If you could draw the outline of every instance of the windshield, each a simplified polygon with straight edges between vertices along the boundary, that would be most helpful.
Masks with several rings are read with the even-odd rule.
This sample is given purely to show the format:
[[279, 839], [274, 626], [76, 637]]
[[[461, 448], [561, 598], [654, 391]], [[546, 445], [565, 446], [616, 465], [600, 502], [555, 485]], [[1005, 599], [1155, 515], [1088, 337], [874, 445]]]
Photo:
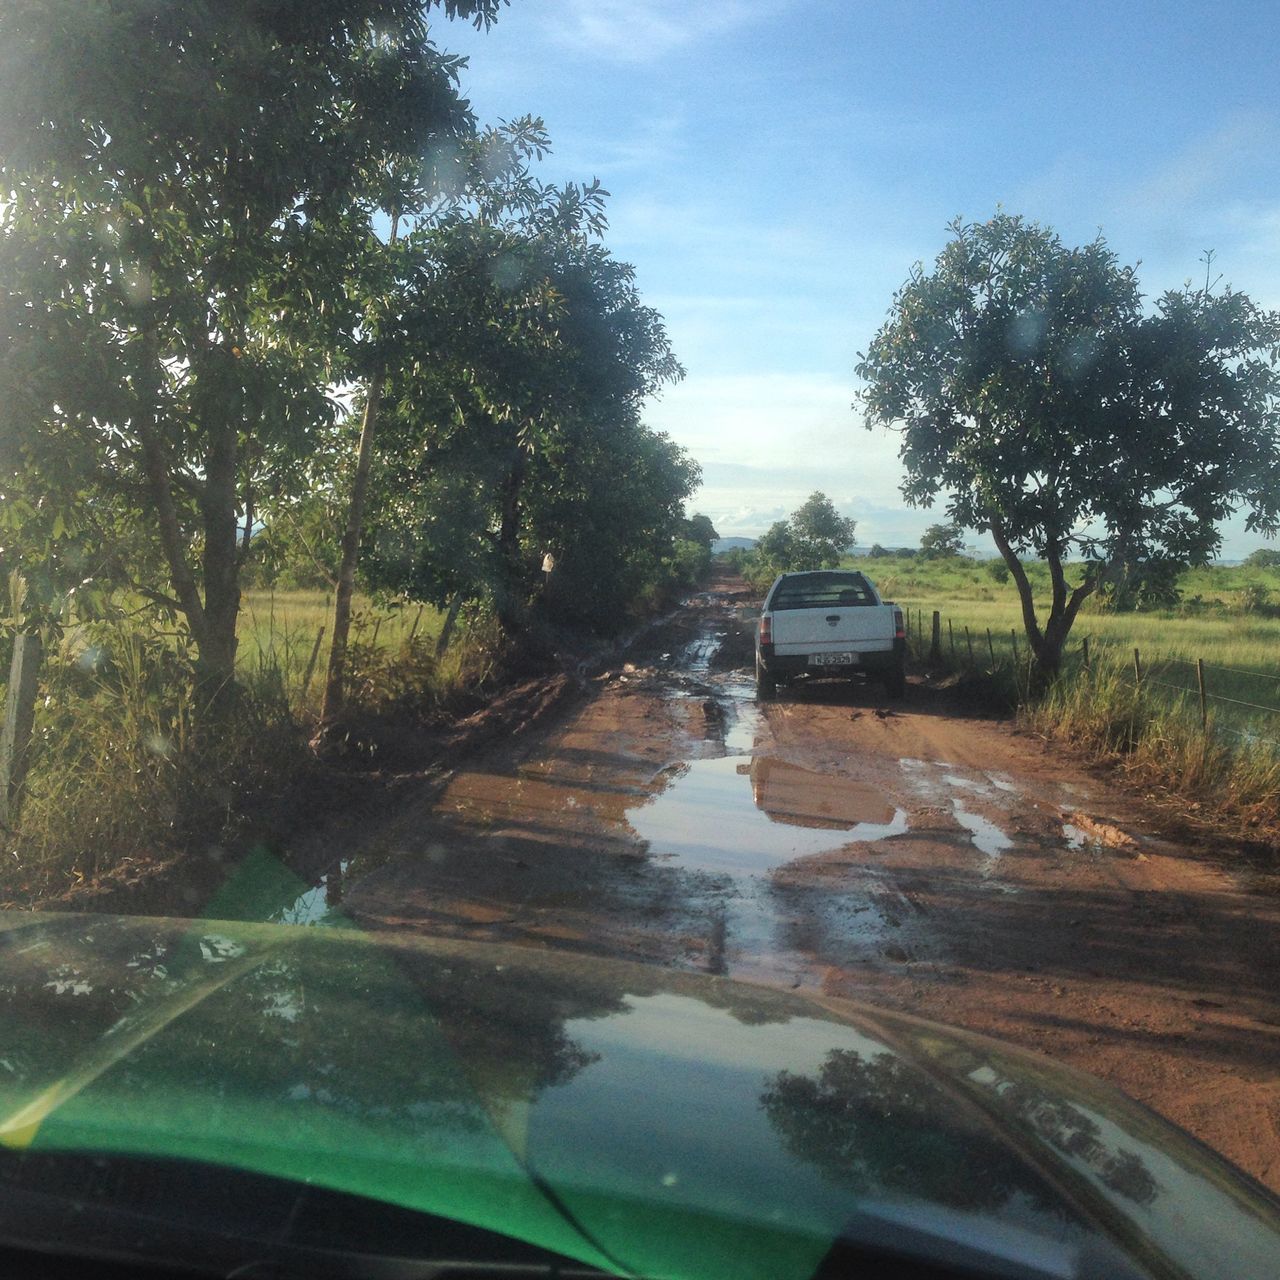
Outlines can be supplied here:
[[819, 1277], [893, 1261], [1010, 1275], [1157, 1274], [1280, 1274], [1280, 1009], [1273, 976], [1280, 968], [1280, 208], [1275, 18], [1268, 5], [1058, 6], [648, 0], [5, 0], [0, 6], [0, 1197], [0, 1248], [203, 1268], [501, 1267], [674, 1277]]

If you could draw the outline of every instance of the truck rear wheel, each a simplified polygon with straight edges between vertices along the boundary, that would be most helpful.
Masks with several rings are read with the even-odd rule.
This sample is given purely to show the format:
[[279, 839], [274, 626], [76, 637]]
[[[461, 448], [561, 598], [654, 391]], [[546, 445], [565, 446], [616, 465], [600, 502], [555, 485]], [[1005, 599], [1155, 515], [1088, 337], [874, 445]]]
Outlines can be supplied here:
[[889, 698], [893, 700], [902, 700], [906, 694], [906, 678], [905, 669], [899, 666], [892, 669], [885, 677], [885, 686]]
[[777, 690], [777, 680], [764, 667], [758, 657], [756, 663], [756, 701], [771, 701], [776, 698]]

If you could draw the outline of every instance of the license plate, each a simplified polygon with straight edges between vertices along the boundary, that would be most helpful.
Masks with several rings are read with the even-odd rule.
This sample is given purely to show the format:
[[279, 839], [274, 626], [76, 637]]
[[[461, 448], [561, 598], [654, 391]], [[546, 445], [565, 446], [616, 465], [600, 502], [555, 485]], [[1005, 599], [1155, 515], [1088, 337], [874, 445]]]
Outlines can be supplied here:
[[812, 666], [836, 666], [857, 664], [857, 655], [852, 652], [834, 652], [810, 655], [807, 662]]

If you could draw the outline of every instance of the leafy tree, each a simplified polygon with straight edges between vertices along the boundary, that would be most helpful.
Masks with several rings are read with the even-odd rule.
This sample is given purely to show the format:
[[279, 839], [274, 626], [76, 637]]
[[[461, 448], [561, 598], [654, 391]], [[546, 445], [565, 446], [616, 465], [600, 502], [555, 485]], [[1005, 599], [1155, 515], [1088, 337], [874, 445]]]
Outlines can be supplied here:
[[868, 558], [873, 559], [881, 559], [890, 557], [895, 554], [878, 542], [873, 544], [867, 553]]
[[922, 559], [934, 559], [959, 556], [963, 551], [963, 530], [955, 524], [935, 523], [927, 528], [921, 538], [919, 554]]
[[[424, 349], [431, 354], [454, 342], [453, 330], [473, 331], [479, 315], [460, 313], [459, 300], [476, 302], [475, 289], [460, 286], [456, 273], [450, 277], [433, 254], [440, 246], [440, 227], [466, 233], [472, 223], [482, 235], [515, 215], [521, 233], [576, 237], [603, 230], [603, 192], [598, 182], [557, 188], [538, 182], [529, 171], [529, 160], [543, 156], [550, 144], [540, 120], [524, 117], [461, 143], [457, 162], [442, 170], [433, 157], [389, 156], [380, 177], [391, 221], [387, 245], [378, 244], [383, 271], [366, 270], [359, 275], [366, 297], [362, 315], [340, 335], [342, 343], [368, 373], [352, 470], [335, 595], [333, 629], [322, 714], [324, 725], [331, 725], [341, 709], [350, 618], [385, 383], [399, 365], [421, 363]], [[517, 290], [524, 274], [518, 256], [483, 257], [465, 260], [491, 273], [481, 279], [481, 294]]]
[[710, 549], [719, 536], [710, 518], [700, 513], [696, 513], [682, 522], [681, 536], [687, 540], [698, 544]]
[[793, 529], [788, 520], [774, 522], [759, 539], [753, 551], [753, 557], [760, 564], [767, 567], [771, 573], [786, 572], [797, 566], [799, 554]]
[[773, 572], [803, 571], [836, 567], [852, 542], [856, 525], [856, 521], [840, 516], [827, 496], [816, 490], [786, 521], [775, 522], [758, 541], [754, 553], [757, 564]]
[[1244, 565], [1253, 568], [1280, 568], [1280, 549], [1266, 548], [1256, 548], [1244, 561]]
[[[1270, 534], [1280, 528], [1280, 421], [1277, 416], [1280, 315], [1260, 309], [1242, 293], [1184, 286], [1144, 309], [1135, 272], [1121, 265], [1103, 239], [1068, 249], [1050, 229], [999, 213], [985, 224], [952, 223], [952, 237], [929, 274], [918, 266], [895, 296], [891, 314], [857, 365], [867, 425], [900, 424], [907, 501], [924, 507], [945, 495], [949, 517], [964, 527], [990, 531], [1019, 590], [1025, 630], [1042, 677], [1056, 674], [1068, 633], [1083, 602], [1124, 567], [1166, 556], [1185, 563], [1203, 563], [1219, 545], [1218, 522], [1241, 506], [1247, 509], [1247, 527]], [[1029, 554], [1047, 561], [1052, 598], [1042, 621], [1024, 565]], [[1085, 558], [1073, 581], [1068, 581], [1067, 556], [1074, 549]]]
[[796, 546], [796, 558], [803, 568], [835, 568], [852, 544], [856, 527], [855, 520], [840, 516], [829, 498], [820, 491], [816, 491], [790, 516], [790, 523]]
[[377, 584], [443, 603], [444, 598], [489, 599], [509, 635], [525, 634], [529, 600], [542, 589], [540, 565], [546, 550], [557, 555], [557, 600], [566, 601], [578, 566], [593, 562], [597, 585], [584, 581], [576, 599], [596, 620], [617, 615], [618, 595], [636, 584], [625, 563], [643, 544], [658, 559], [670, 551], [685, 500], [692, 491], [683, 454], [643, 429], [639, 416], [644, 398], [683, 373], [670, 351], [659, 315], [641, 304], [631, 269], [588, 238], [571, 207], [546, 224], [540, 217], [496, 225], [473, 219], [448, 222], [429, 233], [425, 284], [402, 322], [417, 354], [389, 376], [387, 418], [365, 545], [370, 575]]
[[[303, 311], [364, 319], [346, 285], [365, 265], [377, 211], [388, 204], [388, 157], [444, 156], [472, 130], [471, 116], [455, 85], [458, 63], [433, 48], [422, 0], [317, 0], [304, 6], [244, 0], [105, 4], [71, 0], [19, 0], [0, 11], [0, 400], [4, 471], [29, 492], [44, 485], [48, 511], [81, 511], [92, 496], [96, 520], [153, 536], [169, 582], [137, 581], [150, 599], [182, 616], [197, 646], [200, 677], [212, 695], [233, 682], [240, 580], [259, 499], [285, 488], [337, 411], [326, 387], [360, 373], [316, 341], [298, 341], [290, 318]], [[490, 21], [500, 0], [437, 0], [444, 12]]]

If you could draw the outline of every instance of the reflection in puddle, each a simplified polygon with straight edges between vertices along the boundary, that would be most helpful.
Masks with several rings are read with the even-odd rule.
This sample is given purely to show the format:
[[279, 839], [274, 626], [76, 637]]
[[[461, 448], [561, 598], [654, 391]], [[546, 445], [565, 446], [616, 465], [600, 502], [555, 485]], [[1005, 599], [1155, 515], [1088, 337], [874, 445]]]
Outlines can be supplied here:
[[297, 925], [320, 925], [346, 923], [346, 919], [339, 910], [343, 895], [344, 882], [350, 867], [350, 860], [344, 858], [337, 868], [326, 874], [321, 883], [307, 890], [290, 903], [273, 913], [269, 918], [270, 922]]
[[874, 876], [864, 877], [858, 892], [822, 890], [814, 899], [769, 877], [768, 873], [793, 860], [831, 852], [849, 844], [878, 841], [907, 832], [907, 815], [873, 788], [836, 776], [818, 773], [766, 757], [739, 756], [697, 761], [684, 765], [652, 801], [629, 809], [627, 818], [634, 831], [648, 843], [651, 856], [687, 870], [726, 877], [733, 891], [713, 908], [703, 963], [712, 972], [775, 977], [793, 969], [797, 986], [811, 970], [815, 942], [811, 930], [824, 934], [835, 928], [845, 948], [877, 947], [892, 925], [879, 905], [884, 895]]
[[984, 857], [980, 870], [982, 875], [989, 876], [997, 869], [1002, 854], [1013, 846], [1013, 840], [993, 822], [979, 814], [966, 810], [958, 800], [953, 800], [952, 807], [955, 819], [969, 834], [974, 845]]
[[844, 830], [867, 825], [889, 826], [893, 823], [896, 811], [877, 788], [841, 777], [824, 774], [768, 757], [753, 759], [751, 766], [752, 793], [756, 806], [766, 812], [773, 821], [796, 826]]
[[1086, 848], [1092, 843], [1088, 835], [1083, 830], [1071, 823], [1063, 821], [1062, 826], [1063, 836], [1069, 850], [1078, 851]]
[[869, 787], [761, 758], [752, 762], [738, 756], [692, 762], [664, 793], [628, 812], [628, 822], [656, 856], [668, 857], [686, 868], [738, 876], [762, 872], [788, 860], [834, 850], [852, 842], [871, 842], [906, 833], [907, 813], [887, 803]]

